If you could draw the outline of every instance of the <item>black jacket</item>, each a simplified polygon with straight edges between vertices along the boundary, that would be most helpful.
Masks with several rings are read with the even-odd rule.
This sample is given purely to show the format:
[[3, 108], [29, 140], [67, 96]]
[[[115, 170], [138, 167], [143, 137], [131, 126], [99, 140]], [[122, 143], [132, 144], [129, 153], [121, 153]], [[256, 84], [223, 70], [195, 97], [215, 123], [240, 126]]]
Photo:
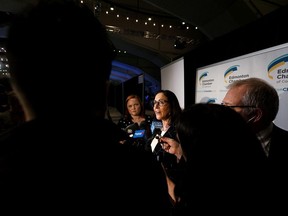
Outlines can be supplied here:
[[155, 170], [150, 155], [142, 152], [133, 152], [126, 146], [118, 143], [119, 134], [121, 131], [118, 126], [105, 119], [90, 119], [86, 121], [46, 119], [28, 122], [17, 128], [4, 134], [0, 138], [0, 186], [1, 196], [6, 200], [1, 202], [10, 212], [31, 214], [56, 213], [73, 214], [77, 213], [86, 214], [96, 214], [104, 211], [107, 215], [117, 212], [126, 215], [137, 215], [141, 212], [151, 216], [155, 211], [161, 215], [166, 215], [166, 207], [163, 200], [167, 193], [164, 181], [159, 171]]

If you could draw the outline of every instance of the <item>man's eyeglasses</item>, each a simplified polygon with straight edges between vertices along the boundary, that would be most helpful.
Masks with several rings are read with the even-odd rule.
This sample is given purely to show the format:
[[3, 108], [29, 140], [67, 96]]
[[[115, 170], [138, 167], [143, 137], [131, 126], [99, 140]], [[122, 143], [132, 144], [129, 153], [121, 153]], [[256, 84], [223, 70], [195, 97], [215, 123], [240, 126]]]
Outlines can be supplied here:
[[244, 105], [227, 105], [223, 103], [220, 104], [227, 107], [234, 109], [232, 108], [256, 108], [256, 106]]
[[159, 101], [154, 100], [152, 103], [153, 106], [158, 105], [161, 107], [168, 103], [168, 101], [166, 100], [157, 100]]

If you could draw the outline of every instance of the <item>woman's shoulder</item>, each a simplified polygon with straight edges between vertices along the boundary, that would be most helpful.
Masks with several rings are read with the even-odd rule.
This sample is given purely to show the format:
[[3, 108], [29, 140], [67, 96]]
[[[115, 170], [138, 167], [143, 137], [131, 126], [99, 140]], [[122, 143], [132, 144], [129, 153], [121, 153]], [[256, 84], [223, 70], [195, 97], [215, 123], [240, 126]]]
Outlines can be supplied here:
[[118, 122], [118, 126], [121, 126], [119, 127], [124, 128], [133, 123], [132, 122], [132, 121], [126, 117], [121, 117]]
[[177, 137], [176, 133], [177, 134], [175, 125], [173, 123], [164, 134], [163, 136], [168, 137], [175, 139]]

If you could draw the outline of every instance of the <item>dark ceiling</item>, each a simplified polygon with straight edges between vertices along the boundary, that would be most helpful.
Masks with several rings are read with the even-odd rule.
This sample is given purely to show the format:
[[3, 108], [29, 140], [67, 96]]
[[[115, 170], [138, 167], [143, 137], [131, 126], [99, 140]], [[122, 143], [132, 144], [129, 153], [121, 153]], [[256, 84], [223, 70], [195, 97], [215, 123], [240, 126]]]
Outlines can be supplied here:
[[[160, 76], [159, 68], [182, 56], [186, 53], [206, 43], [251, 23], [276, 10], [287, 5], [288, 0], [272, 0], [268, 1], [262, 0], [189, 0], [116, 0], [111, 1], [103, 1], [103, 8], [107, 5], [114, 4], [117, 12], [117, 4], [119, 13], [123, 12], [125, 18], [126, 13], [134, 18], [128, 21], [124, 19], [121, 21], [112, 18], [114, 13], [100, 17], [106, 25], [114, 27], [119, 27], [118, 32], [111, 32], [112, 37], [117, 47], [126, 51], [134, 57], [129, 60], [129, 55], [119, 55], [119, 58], [125, 62], [130, 62], [144, 71], [152, 74], [158, 81]], [[175, 40], [178, 38], [182, 39], [185, 43], [182, 47], [174, 48]], [[147, 25], [143, 24], [148, 17], [152, 17], [152, 21]], [[134, 23], [138, 17], [142, 22]], [[164, 28], [160, 27], [164, 22]], [[171, 30], [168, 25], [172, 25]], [[185, 21], [185, 25], [181, 24]], [[156, 26], [152, 26], [154, 22]], [[185, 27], [189, 27], [188, 31]]]
[[[288, 0], [178, 0], [82, 0], [92, 7], [95, 13], [106, 27], [119, 53], [113, 67], [111, 79], [116, 83], [120, 83], [138, 74], [144, 73], [147, 80], [152, 85], [156, 82], [160, 82], [160, 71], [163, 66], [182, 56], [186, 53], [214, 39], [222, 36], [232, 31], [240, 28], [288, 4]], [[0, 32], [0, 36], [5, 37], [5, 26], [6, 20], [10, 13], [16, 13], [27, 4], [32, 4], [36, 0], [0, 0], [1, 21]], [[109, 10], [111, 5], [115, 7], [114, 11]], [[148, 18], [152, 18], [149, 22]]]

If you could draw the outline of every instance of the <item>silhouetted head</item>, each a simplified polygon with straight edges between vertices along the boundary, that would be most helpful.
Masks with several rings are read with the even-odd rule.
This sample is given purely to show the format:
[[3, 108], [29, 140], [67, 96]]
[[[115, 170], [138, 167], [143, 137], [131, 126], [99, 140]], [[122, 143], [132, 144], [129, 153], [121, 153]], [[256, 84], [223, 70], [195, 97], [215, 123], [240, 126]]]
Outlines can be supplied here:
[[9, 62], [12, 83], [20, 97], [21, 102], [27, 107], [28, 106], [37, 115], [46, 115], [60, 113], [62, 114], [75, 113], [75, 111], [84, 111], [91, 114], [97, 112], [103, 115], [106, 105], [107, 84], [109, 80], [114, 54], [113, 46], [108, 37], [105, 27], [99, 22], [97, 18], [91, 10], [79, 1], [65, 0], [57, 1], [41, 1], [36, 5], [18, 14], [13, 21], [8, 32], [7, 49], [7, 54]]

